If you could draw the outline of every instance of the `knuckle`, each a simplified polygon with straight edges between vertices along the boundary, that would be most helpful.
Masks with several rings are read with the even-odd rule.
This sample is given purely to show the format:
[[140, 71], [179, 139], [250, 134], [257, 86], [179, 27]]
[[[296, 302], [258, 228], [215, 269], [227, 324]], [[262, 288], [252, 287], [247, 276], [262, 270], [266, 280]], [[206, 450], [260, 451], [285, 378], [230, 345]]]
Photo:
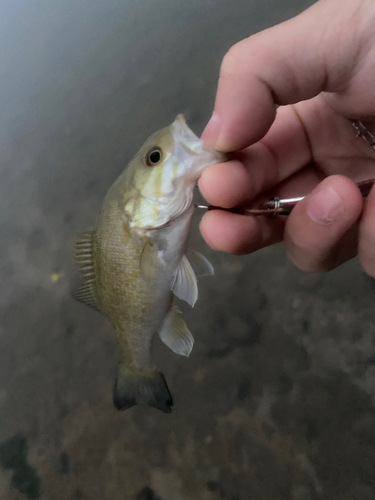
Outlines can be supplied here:
[[229, 50], [225, 55], [222, 61], [220, 71], [220, 77], [225, 78], [229, 77], [234, 74], [235, 74], [242, 68], [243, 62], [244, 46], [247, 40], [247, 39], [239, 42], [232, 46]]
[[247, 68], [252, 67], [260, 67], [264, 64], [264, 60], [267, 60], [270, 49], [264, 39], [264, 35], [261, 33], [257, 33], [234, 44], [225, 55], [222, 61], [220, 72], [220, 76], [224, 78], [243, 71]]
[[232, 74], [233, 74], [233, 70], [236, 64], [237, 56], [234, 54], [235, 50], [235, 46], [233, 46], [225, 55], [222, 61], [220, 71], [220, 78], [226, 78]]

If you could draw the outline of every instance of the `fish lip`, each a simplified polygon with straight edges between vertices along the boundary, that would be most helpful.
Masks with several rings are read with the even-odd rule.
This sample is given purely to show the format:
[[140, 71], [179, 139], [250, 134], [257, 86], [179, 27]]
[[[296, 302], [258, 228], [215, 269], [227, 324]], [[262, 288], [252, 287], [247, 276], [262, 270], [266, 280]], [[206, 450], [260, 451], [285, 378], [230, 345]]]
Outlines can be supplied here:
[[184, 141], [181, 142], [200, 141], [202, 140], [190, 129], [190, 128], [187, 124], [185, 118], [183, 114], [178, 114], [175, 120], [172, 125], [177, 136], [178, 137], [181, 135], [185, 135], [185, 137], [183, 137]]
[[204, 170], [211, 165], [227, 161], [227, 156], [223, 153], [220, 152], [209, 146], [191, 130], [187, 124], [183, 114], [179, 114], [176, 118], [172, 125], [174, 138], [186, 152], [193, 157], [190, 165], [191, 179], [197, 181]]

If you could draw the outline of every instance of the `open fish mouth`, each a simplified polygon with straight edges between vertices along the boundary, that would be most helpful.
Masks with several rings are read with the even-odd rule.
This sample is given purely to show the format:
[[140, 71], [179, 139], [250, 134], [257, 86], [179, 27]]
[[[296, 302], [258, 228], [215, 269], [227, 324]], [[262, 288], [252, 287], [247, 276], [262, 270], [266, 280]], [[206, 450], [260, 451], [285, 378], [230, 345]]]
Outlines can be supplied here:
[[172, 125], [173, 130], [173, 134], [176, 140], [187, 149], [189, 150], [190, 154], [201, 154], [204, 150], [204, 143], [188, 126], [183, 115], [179, 114], [176, 118]]
[[183, 115], [179, 113], [172, 125], [173, 133], [175, 140], [175, 153], [178, 158], [189, 163], [189, 171], [195, 176], [200, 175], [204, 169], [213, 164], [226, 161], [226, 155], [215, 150], [205, 144], [203, 140], [198, 137], [188, 126]]

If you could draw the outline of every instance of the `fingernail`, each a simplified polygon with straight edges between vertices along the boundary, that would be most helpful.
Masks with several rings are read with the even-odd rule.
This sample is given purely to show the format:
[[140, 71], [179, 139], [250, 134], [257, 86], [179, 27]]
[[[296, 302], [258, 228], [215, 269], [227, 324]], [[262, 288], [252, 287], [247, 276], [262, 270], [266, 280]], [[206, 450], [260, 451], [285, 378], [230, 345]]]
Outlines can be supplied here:
[[321, 189], [308, 200], [307, 209], [307, 213], [313, 221], [319, 224], [328, 225], [333, 223], [340, 218], [344, 211], [344, 205], [342, 200], [338, 193], [331, 187], [325, 187]]
[[202, 134], [202, 139], [209, 145], [213, 147], [215, 143], [219, 136], [220, 130], [220, 120], [219, 116], [215, 111], [212, 115], [212, 116], [204, 130]]

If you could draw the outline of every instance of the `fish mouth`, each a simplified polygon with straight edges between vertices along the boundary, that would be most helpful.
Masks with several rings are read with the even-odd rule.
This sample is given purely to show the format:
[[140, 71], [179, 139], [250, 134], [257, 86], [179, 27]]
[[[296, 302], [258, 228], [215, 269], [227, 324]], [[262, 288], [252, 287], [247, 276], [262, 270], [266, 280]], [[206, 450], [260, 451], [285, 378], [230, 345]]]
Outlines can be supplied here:
[[202, 140], [190, 129], [186, 122], [185, 118], [183, 114], [179, 114], [176, 118], [172, 125], [175, 136], [183, 143], [187, 144], [191, 144], [193, 150], [195, 150], [194, 146], [197, 147]]
[[203, 140], [200, 138], [189, 128], [183, 115], [179, 113], [172, 125], [174, 137], [179, 146], [191, 157], [189, 170], [199, 177], [203, 170], [209, 166], [214, 164], [223, 162], [227, 160], [226, 155], [213, 149], [205, 144]]

